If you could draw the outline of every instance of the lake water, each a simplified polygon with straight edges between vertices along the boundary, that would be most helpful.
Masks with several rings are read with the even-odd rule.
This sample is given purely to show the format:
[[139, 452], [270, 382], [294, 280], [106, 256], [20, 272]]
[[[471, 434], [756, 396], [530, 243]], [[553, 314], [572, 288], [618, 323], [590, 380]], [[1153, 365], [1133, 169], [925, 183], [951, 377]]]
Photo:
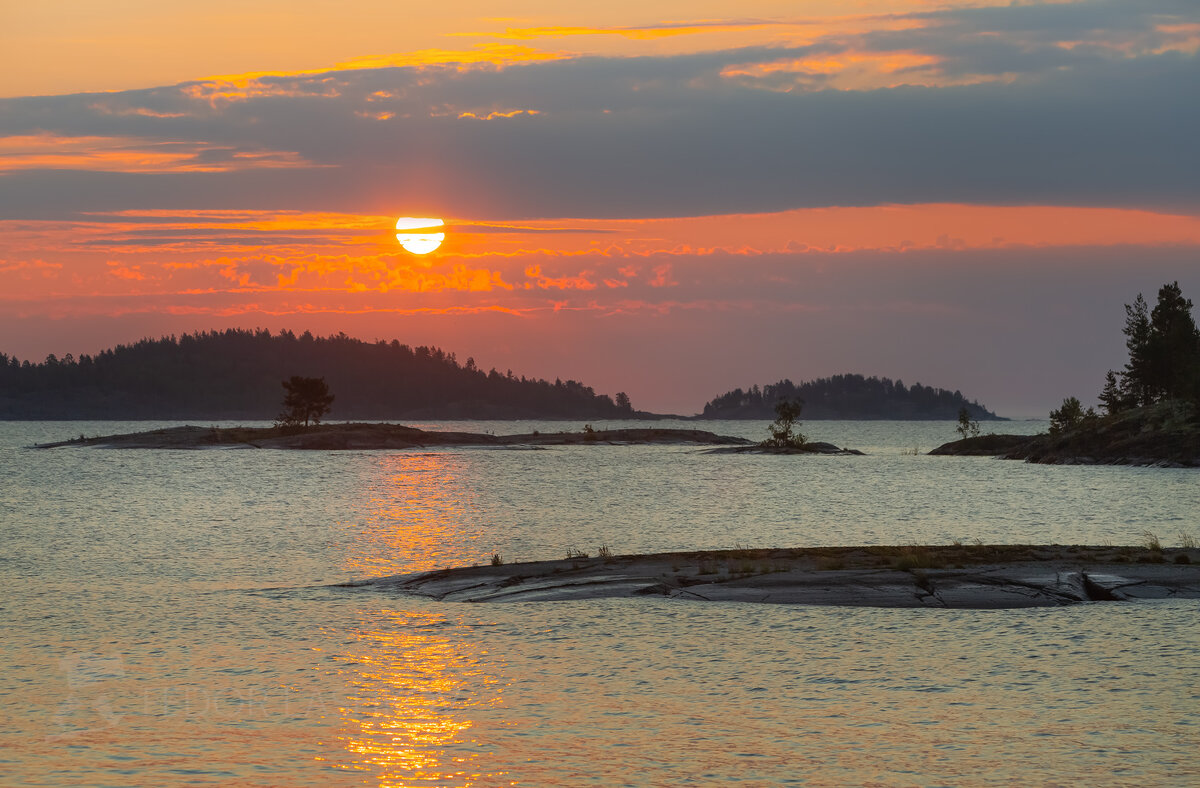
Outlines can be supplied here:
[[[1184, 533], [1200, 538], [1200, 473], [1194, 470], [1032, 465], [988, 459], [915, 456], [955, 436], [952, 423], [808, 422], [805, 434], [869, 452], [864, 458], [712, 455], [691, 447], [602, 446], [378, 452], [28, 450], [34, 442], [150, 428], [146, 423], [0, 423], [0, 785], [852, 785], [1200, 785], [1200, 606], [1193, 602], [1098, 603], [1058, 609], [986, 611], [889, 610], [694, 603], [656, 599], [478, 605], [444, 603], [334, 585], [355, 579], [455, 565], [565, 557], [567, 550], [634, 552], [706, 548], [951, 542], [1137, 544], [1149, 530], [1170, 546]], [[478, 423], [417, 426], [501, 432], [578, 429], [582, 423]], [[675, 424], [758, 438], [766, 434], [762, 421]], [[1038, 422], [997, 424], [1001, 431], [1032, 433], [1046, 426]]]

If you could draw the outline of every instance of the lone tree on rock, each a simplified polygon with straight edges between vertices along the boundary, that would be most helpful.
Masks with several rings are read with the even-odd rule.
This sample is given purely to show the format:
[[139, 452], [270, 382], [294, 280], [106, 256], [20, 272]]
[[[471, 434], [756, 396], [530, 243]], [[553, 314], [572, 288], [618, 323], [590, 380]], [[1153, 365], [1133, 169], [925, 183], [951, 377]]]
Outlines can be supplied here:
[[769, 427], [770, 437], [761, 444], [765, 447], [778, 448], [799, 448], [803, 446], [807, 439], [803, 434], [793, 431], [803, 406], [803, 401], [797, 398], [793, 400], [787, 399], [782, 399], [776, 404], [775, 409], [777, 418], [773, 424]]
[[960, 435], [963, 440], [969, 437], [978, 437], [980, 433], [980, 429], [978, 421], [971, 419], [968, 409], [965, 406], [960, 408], [958, 415], [958, 424], [955, 429]]
[[288, 380], [281, 382], [286, 392], [283, 403], [285, 411], [276, 419], [279, 426], [306, 426], [319, 424], [322, 417], [328, 412], [335, 397], [330, 393], [324, 378], [311, 378], [292, 375]]

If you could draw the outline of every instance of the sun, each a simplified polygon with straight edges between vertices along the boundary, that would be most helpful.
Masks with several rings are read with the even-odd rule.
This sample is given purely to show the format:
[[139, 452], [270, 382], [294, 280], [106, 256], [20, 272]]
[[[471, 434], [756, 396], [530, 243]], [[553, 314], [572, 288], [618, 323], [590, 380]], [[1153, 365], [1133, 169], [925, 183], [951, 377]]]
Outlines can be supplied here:
[[436, 228], [444, 228], [445, 224], [442, 219], [428, 218], [400, 217], [396, 223], [396, 238], [403, 248], [412, 254], [423, 255], [434, 251], [440, 247], [445, 238], [445, 231], [430, 231]]

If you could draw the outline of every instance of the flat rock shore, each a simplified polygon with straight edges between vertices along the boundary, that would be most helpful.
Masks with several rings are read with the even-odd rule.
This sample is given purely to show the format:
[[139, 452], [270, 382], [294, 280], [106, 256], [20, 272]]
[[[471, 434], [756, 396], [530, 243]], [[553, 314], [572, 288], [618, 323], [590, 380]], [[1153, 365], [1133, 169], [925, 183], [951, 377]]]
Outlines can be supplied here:
[[1200, 599], [1200, 549], [1153, 550], [1137, 547], [958, 545], [939, 547], [855, 547], [714, 551], [571, 558], [561, 560], [456, 568], [387, 577], [347, 584], [459, 602], [500, 602], [566, 600], [650, 596], [684, 600], [883, 607], [992, 609], [1057, 606], [1088, 602], [1179, 598]]

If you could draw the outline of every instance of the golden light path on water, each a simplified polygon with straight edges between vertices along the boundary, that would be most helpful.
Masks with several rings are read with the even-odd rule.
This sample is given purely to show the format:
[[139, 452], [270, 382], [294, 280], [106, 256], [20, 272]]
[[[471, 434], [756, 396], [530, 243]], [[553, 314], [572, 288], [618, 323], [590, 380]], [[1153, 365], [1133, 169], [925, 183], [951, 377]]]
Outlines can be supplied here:
[[445, 238], [445, 233], [441, 231], [430, 231], [446, 225], [442, 219], [432, 218], [400, 217], [396, 223], [396, 238], [403, 248], [413, 254], [422, 255], [430, 253], [440, 247]]
[[[500, 702], [498, 680], [480, 668], [488, 652], [478, 644], [457, 638], [442, 612], [399, 609], [362, 611], [358, 630], [345, 634], [348, 652], [338, 658], [347, 688], [338, 739], [345, 751], [344, 762], [331, 764], [349, 772], [361, 772], [369, 784], [387, 786], [495, 783], [502, 775], [483, 773], [475, 762], [481, 753], [470, 746], [469, 732], [475, 723], [471, 711], [492, 707]], [[463, 519], [460, 496], [453, 494], [459, 478], [449, 456], [428, 454], [384, 457], [380, 486], [371, 492], [371, 508], [375, 513], [366, 524], [357, 554], [348, 555], [345, 566], [354, 577], [380, 576], [437, 567], [436, 556], [453, 542]]]

